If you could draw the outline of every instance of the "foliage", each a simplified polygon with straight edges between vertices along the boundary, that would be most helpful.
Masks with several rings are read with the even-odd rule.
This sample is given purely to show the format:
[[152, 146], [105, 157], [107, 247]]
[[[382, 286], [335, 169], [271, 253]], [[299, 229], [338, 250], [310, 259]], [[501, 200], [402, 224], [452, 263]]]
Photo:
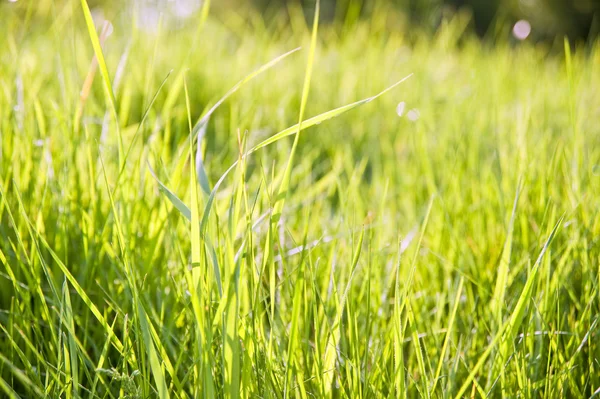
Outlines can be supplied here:
[[[462, 16], [444, 22], [433, 38], [409, 40], [405, 33], [388, 29], [389, 15], [380, 9], [368, 20], [343, 27], [321, 26], [313, 41], [300, 8], [266, 22], [258, 16], [248, 22], [232, 11], [215, 14], [175, 30], [143, 31], [125, 15], [116, 13], [112, 35], [92, 23], [84, 2], [42, 2], [21, 14], [4, 4], [0, 29], [0, 167], [0, 389], [7, 397], [352, 397], [591, 397], [600, 387], [598, 334], [600, 241], [600, 74], [600, 45], [592, 43], [586, 52], [504, 41], [491, 48], [466, 32]], [[91, 61], [102, 52], [106, 67]]]

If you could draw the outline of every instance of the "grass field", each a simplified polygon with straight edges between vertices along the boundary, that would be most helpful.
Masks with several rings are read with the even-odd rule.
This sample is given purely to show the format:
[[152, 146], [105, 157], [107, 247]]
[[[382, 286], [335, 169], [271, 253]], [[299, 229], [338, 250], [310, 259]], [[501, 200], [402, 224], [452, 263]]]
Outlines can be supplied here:
[[94, 29], [86, 3], [40, 1], [38, 5], [0, 4], [0, 397], [167, 398], [222, 397], [264, 398], [513, 397], [530, 398], [591, 397], [600, 393], [600, 42], [570, 46], [514, 41], [508, 27], [500, 29], [494, 44], [482, 42], [466, 30], [467, 17], [461, 14], [446, 21], [433, 37], [398, 28], [394, 14], [382, 8], [367, 20], [308, 26], [299, 10], [265, 21], [255, 15], [203, 8], [194, 20], [172, 31], [165, 20], [153, 34], [136, 28], [125, 13], [112, 13], [113, 33], [105, 38], [99, 21]]

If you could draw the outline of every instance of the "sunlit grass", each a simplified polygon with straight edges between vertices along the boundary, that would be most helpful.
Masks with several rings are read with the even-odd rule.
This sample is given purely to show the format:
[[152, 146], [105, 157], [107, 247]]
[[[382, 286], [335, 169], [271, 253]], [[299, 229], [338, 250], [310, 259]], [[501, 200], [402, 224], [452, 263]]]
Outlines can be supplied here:
[[600, 246], [600, 47], [512, 42], [507, 29], [494, 46], [466, 34], [463, 14], [445, 22], [434, 37], [420, 37], [395, 25], [394, 14], [382, 8], [369, 20], [313, 27], [294, 6], [287, 15], [266, 21], [227, 10], [202, 8], [196, 20], [175, 29], [165, 25], [156, 33], [136, 29], [126, 12], [105, 12], [115, 27], [105, 38], [94, 9], [87, 15], [85, 1], [40, 2], [37, 8], [19, 3], [0, 5], [0, 393], [9, 397], [144, 397], [179, 398], [206, 397], [590, 397], [600, 389], [598, 334]]

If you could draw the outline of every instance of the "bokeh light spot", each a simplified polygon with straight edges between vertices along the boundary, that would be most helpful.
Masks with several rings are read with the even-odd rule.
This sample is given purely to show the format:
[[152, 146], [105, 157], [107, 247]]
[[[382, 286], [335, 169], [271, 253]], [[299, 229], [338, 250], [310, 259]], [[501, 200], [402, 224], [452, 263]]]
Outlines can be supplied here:
[[420, 116], [420, 113], [418, 109], [412, 109], [407, 113], [407, 117], [409, 120], [414, 122], [418, 120]]
[[513, 35], [516, 39], [520, 40], [524, 40], [530, 35], [531, 31], [531, 26], [529, 22], [525, 20], [520, 20], [514, 25], [513, 30]]
[[402, 117], [404, 113], [405, 107], [406, 105], [404, 101], [403, 101], [399, 103], [396, 108], [396, 112], [398, 115], [398, 116]]

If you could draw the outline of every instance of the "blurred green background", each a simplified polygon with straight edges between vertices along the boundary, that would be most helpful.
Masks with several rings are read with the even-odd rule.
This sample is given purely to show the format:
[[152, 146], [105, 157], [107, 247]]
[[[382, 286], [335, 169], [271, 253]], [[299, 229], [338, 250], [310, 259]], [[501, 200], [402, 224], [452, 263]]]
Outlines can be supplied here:
[[[482, 37], [493, 39], [505, 28], [511, 26], [519, 20], [527, 20], [532, 26], [532, 40], [552, 40], [566, 36], [574, 40], [586, 40], [596, 37], [600, 31], [600, 0], [321, 0], [322, 14], [325, 20], [351, 22], [357, 18], [369, 18], [375, 10], [387, 9], [387, 12], [397, 20], [401, 29], [415, 30], [421, 33], [434, 33], [445, 18], [460, 11], [471, 16], [470, 27]], [[268, 19], [284, 10], [301, 5], [305, 12], [307, 19], [311, 18], [316, 0], [222, 0], [213, 2], [213, 6], [230, 11], [234, 9], [247, 11], [247, 7], [252, 7]], [[160, 0], [136, 0], [140, 2], [160, 3]], [[173, 1], [196, 2], [200, 4], [201, 0], [169, 0]]]
[[[468, 29], [475, 32], [485, 40], [492, 41], [506, 38], [516, 21], [525, 20], [532, 27], [528, 40], [551, 42], [558, 39], [559, 44], [566, 35], [573, 41], [589, 41], [597, 37], [600, 32], [600, 0], [321, 0], [322, 22], [337, 22], [344, 26], [375, 15], [388, 15], [388, 29], [403, 31], [416, 36], [434, 34], [443, 23], [458, 13], [467, 17]], [[303, 10], [307, 20], [312, 18], [316, 0], [211, 0], [211, 14], [225, 18], [237, 13], [240, 20], [249, 19], [249, 14], [260, 15], [266, 25], [275, 20], [280, 21], [282, 16], [291, 10]], [[130, 18], [128, 11], [134, 8], [175, 15], [174, 19], [179, 23], [196, 17], [204, 0], [87, 0], [91, 8], [101, 9], [107, 18], [112, 19], [118, 16]], [[79, 0], [57, 0], [53, 2], [16, 0], [0, 0], [0, 19], [10, 11], [19, 10], [24, 14], [36, 14], [46, 17], [49, 10], [43, 9], [51, 4], [71, 2], [78, 5]]]
[[[532, 38], [539, 40], [552, 40], [566, 35], [572, 39], [586, 40], [597, 36], [600, 30], [600, 0], [322, 0], [321, 5], [325, 18], [331, 21], [335, 19], [344, 20], [350, 15], [367, 19], [374, 9], [389, 6], [390, 12], [401, 14], [405, 28], [434, 32], [448, 15], [461, 11], [471, 14], [472, 28], [481, 36], [494, 38], [501, 27], [511, 25], [522, 18], [532, 24]], [[301, 3], [307, 16], [311, 15], [316, 0], [252, 0], [253, 5], [266, 15], [291, 5]], [[224, 2], [238, 5], [244, 1], [232, 0]]]
[[[404, 16], [408, 26], [422, 30], [435, 31], [446, 15], [462, 11], [470, 13], [472, 17], [472, 26], [479, 35], [493, 37], [500, 26], [510, 25], [521, 19], [529, 20], [532, 26], [533, 38], [549, 40], [566, 35], [573, 39], [589, 39], [598, 35], [600, 26], [600, 0], [322, 0], [321, 4], [325, 14], [329, 19], [344, 18], [349, 14], [359, 15], [367, 18], [375, 7], [389, 7]], [[311, 15], [310, 10], [315, 5], [315, 0], [253, 0], [254, 5], [264, 12], [288, 6], [292, 3], [300, 2], [307, 11], [307, 15]], [[241, 3], [237, 0], [233, 0], [228, 3]]]

